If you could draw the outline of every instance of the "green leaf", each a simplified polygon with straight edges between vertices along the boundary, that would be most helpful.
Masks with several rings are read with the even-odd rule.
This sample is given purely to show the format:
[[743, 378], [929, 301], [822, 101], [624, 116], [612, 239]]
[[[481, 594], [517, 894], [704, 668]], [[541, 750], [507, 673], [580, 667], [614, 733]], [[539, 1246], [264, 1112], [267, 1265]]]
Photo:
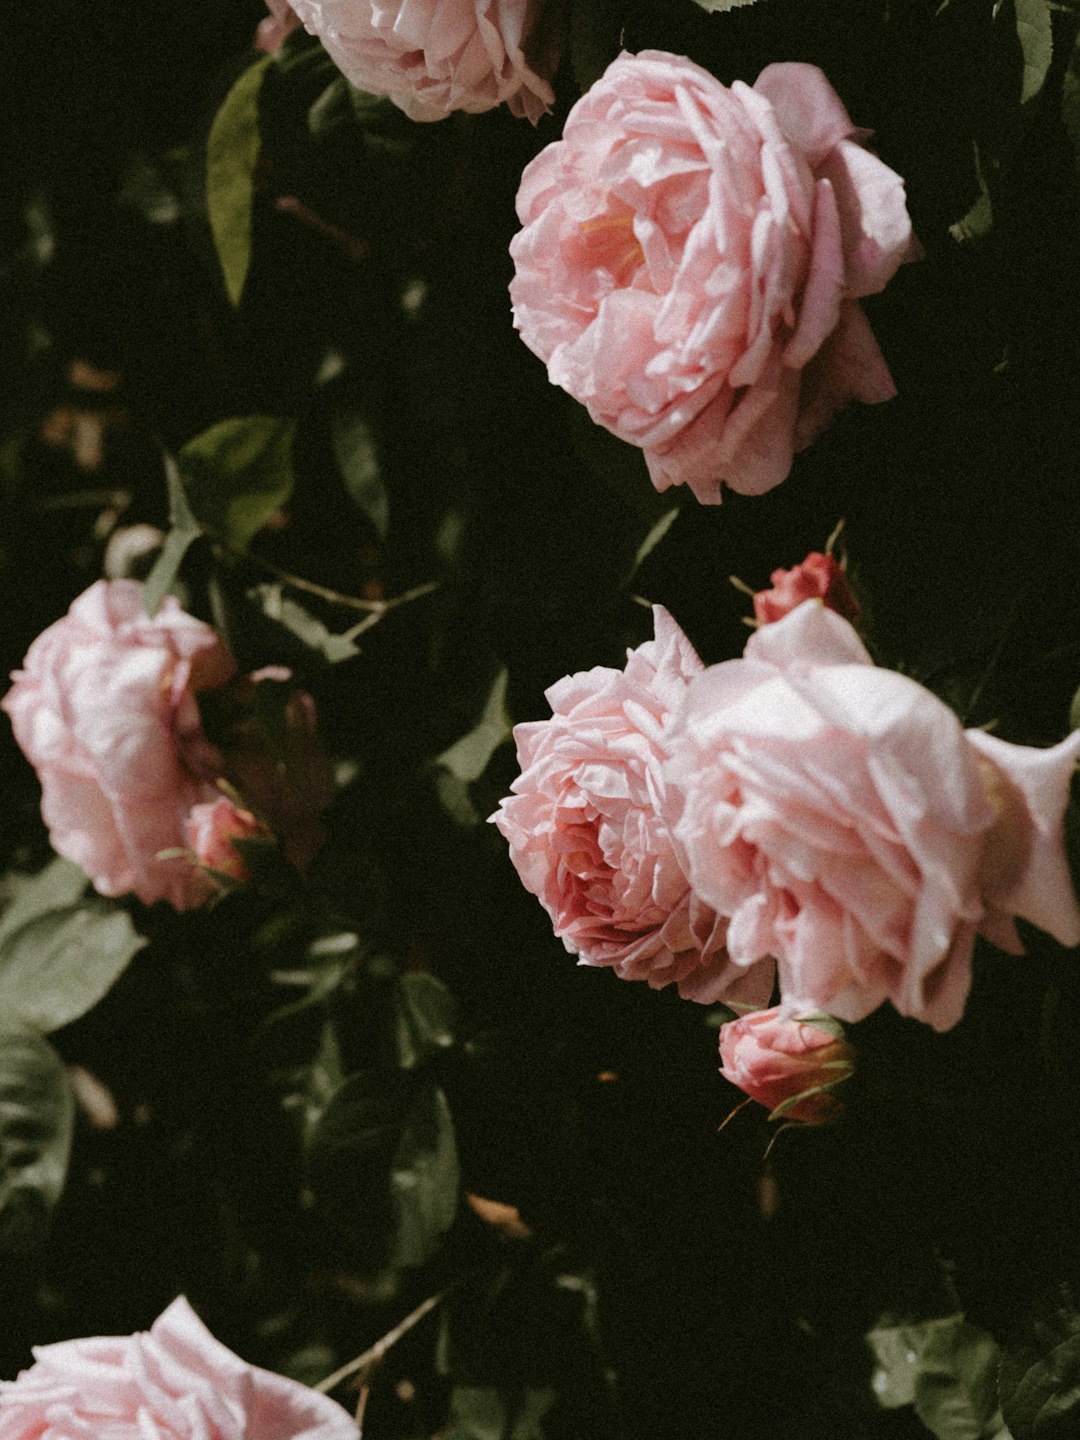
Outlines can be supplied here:
[[451, 1047], [454, 1043], [456, 1019], [454, 999], [449, 990], [437, 977], [428, 972], [406, 973], [399, 982], [399, 1001], [395, 1029], [396, 1046], [399, 1062], [404, 1069], [411, 1069]]
[[313, 651], [322, 655], [331, 665], [350, 659], [360, 653], [358, 644], [345, 633], [334, 633], [317, 617], [306, 608], [285, 594], [280, 584], [268, 583], [252, 587], [247, 593], [260, 607], [266, 616], [281, 625]]
[[1016, 1339], [1005, 1347], [998, 1382], [1003, 1417], [1015, 1440], [1074, 1440], [1080, 1429], [1080, 1315], [1067, 1288], [1063, 1286], [1019, 1324]]
[[5, 935], [0, 945], [0, 1014], [48, 1033], [74, 1021], [91, 1009], [108, 991], [139, 950], [148, 942], [136, 932], [128, 913], [103, 900], [93, 899], [77, 905], [67, 905], [33, 917]]
[[11, 1255], [30, 1253], [41, 1245], [47, 1233], [50, 1213], [62, 1190], [67, 1170], [73, 1129], [74, 1103], [64, 1067], [52, 1047], [39, 1035], [8, 1022], [6, 1017], [0, 1032], [0, 1253]]
[[80, 867], [70, 860], [57, 856], [45, 865], [41, 871], [31, 877], [12, 874], [6, 878], [12, 897], [0, 917], [0, 948], [8, 936], [31, 920], [50, 911], [73, 905], [83, 896], [88, 884], [87, 877]]
[[396, 1266], [419, 1266], [431, 1258], [456, 1217], [460, 1187], [460, 1177], [454, 1128], [448, 1102], [441, 1089], [426, 1086], [417, 1096], [393, 1157], [391, 1175], [397, 1222], [397, 1230], [392, 1263]]
[[994, 1386], [1001, 1352], [990, 1336], [968, 1323], [961, 1313], [912, 1324], [876, 1327], [866, 1337], [877, 1363], [871, 1383], [879, 1405], [889, 1409], [913, 1405], [922, 1423], [939, 1440], [999, 1440], [1003, 1426]]
[[662, 515], [658, 521], [653, 525], [636, 553], [631, 573], [631, 578], [639, 569], [649, 555], [664, 538], [679, 515], [679, 507], [674, 507]]
[[233, 304], [239, 304], [250, 265], [254, 177], [260, 146], [258, 119], [259, 92], [272, 57], [266, 56], [249, 67], [233, 85], [213, 122], [207, 142], [207, 200], [211, 227], [228, 295]]
[[1049, 0], [1014, 0], [1017, 34], [1023, 57], [1023, 75], [1020, 101], [1022, 105], [1035, 98], [1042, 90], [1052, 59], [1052, 26]]
[[549, 1387], [510, 1391], [470, 1386], [456, 1386], [452, 1393], [448, 1427], [441, 1432], [442, 1440], [543, 1440], [542, 1420], [555, 1403], [557, 1393]]
[[463, 782], [471, 783], [482, 775], [496, 749], [510, 736], [511, 726], [506, 707], [506, 695], [508, 683], [508, 670], [504, 667], [497, 675], [488, 696], [482, 716], [476, 727], [437, 757], [435, 763]]
[[288, 500], [293, 487], [292, 445], [296, 426], [295, 421], [256, 415], [222, 421], [188, 442], [178, 454], [184, 492], [192, 514], [202, 528], [234, 549], [243, 550], [272, 514]]
[[184, 558], [191, 545], [202, 533], [201, 527], [191, 511], [177, 465], [173, 457], [166, 452], [163, 457], [169, 501], [171, 529], [163, 547], [144, 584], [143, 603], [145, 611], [151, 619], [155, 616], [165, 595], [172, 590]]
[[354, 503], [368, 518], [380, 537], [385, 539], [389, 525], [389, 499], [382, 475], [378, 452], [370, 426], [359, 413], [340, 412], [334, 415], [331, 424], [331, 438], [335, 456], [349, 494]]

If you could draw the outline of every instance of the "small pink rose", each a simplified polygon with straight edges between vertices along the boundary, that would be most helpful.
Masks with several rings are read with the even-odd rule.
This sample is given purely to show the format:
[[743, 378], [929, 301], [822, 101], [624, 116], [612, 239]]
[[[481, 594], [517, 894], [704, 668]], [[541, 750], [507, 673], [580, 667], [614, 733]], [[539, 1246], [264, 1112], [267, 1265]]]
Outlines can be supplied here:
[[854, 1065], [854, 1052], [827, 1018], [795, 1017], [784, 1005], [747, 1014], [720, 1027], [720, 1051], [723, 1077], [773, 1112], [783, 1105], [783, 1119], [816, 1125], [837, 1116], [844, 1107], [832, 1088], [850, 1075]]
[[0, 1440], [136, 1440], [137, 1436], [159, 1440], [357, 1440], [357, 1429], [347, 1413], [333, 1401], [292, 1380], [245, 1363], [212, 1336], [183, 1297], [178, 1299], [155, 1321], [149, 1333], [73, 1340], [34, 1348], [35, 1363], [12, 1382], [0, 1382]]
[[293, 9], [310, 32], [319, 36], [330, 57], [352, 83], [369, 93], [386, 96], [415, 121], [437, 121], [454, 111], [483, 112], [507, 101], [512, 112], [536, 122], [555, 101], [550, 82], [558, 61], [561, 45], [555, 0], [292, 0]]
[[894, 383], [858, 301], [881, 290], [901, 264], [917, 257], [900, 177], [871, 153], [821, 70], [799, 62], [769, 65], [751, 89], [739, 80], [729, 89], [685, 57], [656, 51], [620, 55], [570, 112], [561, 137], [525, 167], [516, 204], [523, 228], [510, 245], [517, 271], [510, 288], [516, 325], [527, 345], [547, 364], [550, 379], [584, 404], [595, 421], [643, 451], [656, 489], [687, 483], [702, 503], [719, 503], [723, 484], [740, 493], [762, 493], [785, 479], [794, 459], [853, 398], [870, 404], [892, 398]]
[[194, 806], [185, 823], [188, 845], [200, 866], [243, 883], [250, 879], [247, 863], [233, 842], [237, 840], [270, 838], [271, 831], [249, 811], [237, 805], [222, 794], [217, 799]]
[[671, 717], [681, 705], [689, 682], [702, 671], [702, 664], [679, 626], [661, 606], [654, 607], [656, 638], [629, 652], [624, 671], [601, 667], [562, 679], [546, 692], [553, 717], [514, 727], [521, 773], [493, 820], [510, 844], [511, 858], [525, 887], [541, 900], [566, 948], [586, 965], [610, 966], [624, 979], [645, 979], [654, 989], [675, 982], [682, 996], [707, 1003], [731, 993], [753, 1004], [767, 1001], [772, 976], [758, 974], [747, 987], [744, 971], [727, 963], [723, 921], [691, 891], [661, 816], [662, 772]]
[[1, 705], [11, 718], [16, 740], [38, 774], [42, 789], [42, 811], [54, 850], [83, 867], [100, 893], [111, 896], [133, 891], [146, 904], [164, 898], [180, 911], [202, 902], [209, 892], [204, 877], [182, 858], [158, 859], [159, 853], [185, 847], [185, 820], [192, 807], [217, 795], [213, 782], [222, 773], [223, 759], [204, 734], [195, 694], [222, 685], [235, 672], [234, 662], [212, 628], [182, 611], [174, 598], [166, 596], [153, 620], [143, 612], [143, 585], [132, 580], [98, 581], [72, 604], [70, 611], [35, 640]]
[[779, 620], [807, 599], [819, 599], [827, 607], [853, 623], [859, 619], [860, 607], [843, 568], [830, 553], [812, 552], [801, 563], [789, 570], [777, 569], [770, 575], [770, 588], [754, 594], [754, 615], [759, 624], [767, 624]]
[[770, 979], [777, 964], [781, 995], [789, 1007], [823, 1011], [856, 1022], [888, 999], [897, 1010], [945, 1031], [960, 1020], [970, 985], [972, 948], [978, 932], [1012, 953], [1023, 952], [1013, 917], [1025, 918], [1068, 946], [1080, 943], [1080, 914], [1064, 854], [1063, 817], [1080, 743], [1080, 730], [1048, 751], [1012, 744], [962, 727], [951, 710], [912, 679], [874, 666], [850, 624], [813, 601], [755, 632], [742, 658], [712, 667], [689, 680], [684, 699], [670, 725], [659, 800], [682, 868], [699, 899], [727, 919], [726, 942], [732, 962]]

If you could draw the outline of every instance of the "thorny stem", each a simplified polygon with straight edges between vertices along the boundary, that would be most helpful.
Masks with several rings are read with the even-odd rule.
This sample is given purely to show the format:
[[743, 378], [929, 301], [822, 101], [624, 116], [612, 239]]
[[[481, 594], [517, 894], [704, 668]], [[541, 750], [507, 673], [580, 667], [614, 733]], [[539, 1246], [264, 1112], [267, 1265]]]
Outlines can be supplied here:
[[453, 1287], [449, 1286], [443, 1290], [427, 1298], [391, 1330], [361, 1355], [340, 1368], [313, 1387], [319, 1393], [327, 1394], [344, 1380], [355, 1374], [365, 1374], [365, 1387], [367, 1382], [367, 1374], [377, 1366], [391, 1348], [412, 1328], [444, 1299]]

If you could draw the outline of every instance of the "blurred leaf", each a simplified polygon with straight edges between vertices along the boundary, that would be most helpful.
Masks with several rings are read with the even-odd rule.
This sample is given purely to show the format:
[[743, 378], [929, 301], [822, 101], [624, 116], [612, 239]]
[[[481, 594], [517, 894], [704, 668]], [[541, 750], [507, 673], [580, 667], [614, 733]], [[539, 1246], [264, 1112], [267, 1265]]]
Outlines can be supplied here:
[[389, 527], [389, 498], [383, 481], [377, 448], [369, 425], [359, 413], [338, 413], [332, 417], [331, 436], [335, 456], [349, 494], [356, 506], [366, 515], [381, 538], [385, 538]]
[[406, 973], [399, 982], [399, 1003], [396, 1021], [396, 1040], [399, 1062], [404, 1069], [411, 1069], [454, 1044], [456, 1019], [454, 999], [446, 986], [435, 976], [428, 972]]
[[991, 1337], [958, 1316], [921, 1326], [923, 1337], [914, 1387], [914, 1404], [917, 1415], [938, 1440], [993, 1440], [1001, 1431], [1002, 1419], [998, 1406], [995, 1382], [1001, 1354]]
[[4, 1021], [0, 1034], [0, 1254], [24, 1254], [37, 1248], [46, 1236], [50, 1213], [63, 1188], [70, 1153], [74, 1115], [74, 1101], [64, 1068], [52, 1047], [39, 1035]]
[[1033, 99], [1041, 92], [1052, 60], [1052, 26], [1049, 0], [1014, 0], [1017, 35], [1023, 55], [1023, 75], [1020, 103], [1024, 104]]
[[757, 3], [757, 0], [695, 0], [696, 5], [710, 13], [725, 12], [735, 8], [740, 8], [750, 4]]
[[206, 530], [231, 547], [242, 551], [271, 515], [287, 501], [293, 489], [292, 445], [296, 427], [295, 421], [263, 416], [249, 416], [222, 421], [188, 442], [178, 454], [186, 497], [196, 521]]
[[1067, 1286], [1063, 1286], [1018, 1323], [1015, 1339], [1005, 1346], [998, 1380], [999, 1394], [1004, 1418], [1014, 1440], [1073, 1440], [1080, 1430], [1080, 1317]]
[[103, 900], [92, 899], [79, 905], [69, 905], [35, 916], [5, 935], [0, 945], [0, 1014], [49, 1033], [86, 1014], [106, 993], [147, 941], [135, 931], [129, 914]]
[[1071, 143], [1074, 159], [1074, 168], [1080, 172], [1080, 37], [1073, 44], [1063, 78], [1061, 112], [1062, 123]]
[[171, 528], [164, 545], [144, 584], [143, 603], [145, 611], [151, 619], [155, 616], [164, 596], [172, 590], [185, 555], [192, 544], [202, 533], [201, 527], [191, 511], [177, 465], [172, 456], [165, 452], [163, 457], [169, 501]]
[[372, 1268], [421, 1264], [433, 1254], [457, 1212], [459, 1177], [453, 1126], [445, 1096], [435, 1086], [421, 1085], [405, 1072], [368, 1070], [349, 1077], [337, 1090], [312, 1132], [308, 1149], [308, 1168], [311, 1187], [322, 1211], [351, 1236], [363, 1262]]
[[480, 720], [475, 728], [452, 745], [436, 758], [435, 764], [444, 768], [459, 780], [469, 783], [478, 779], [483, 773], [496, 749], [510, 736], [511, 726], [505, 703], [508, 683], [508, 671], [505, 667], [499, 671], [493, 684]]
[[49, 862], [36, 875], [29, 877], [13, 874], [6, 878], [13, 897], [0, 916], [0, 947], [8, 936], [32, 919], [54, 910], [73, 905], [83, 896], [89, 882], [83, 870], [70, 860], [57, 856]]
[[236, 81], [214, 119], [207, 142], [207, 201], [211, 226], [228, 296], [234, 304], [239, 304], [250, 264], [254, 175], [260, 148], [258, 120], [258, 99], [267, 68], [273, 61], [267, 56], [252, 64]]
[[665, 537], [680, 513], [678, 507], [674, 507], [663, 514], [660, 518], [652, 527], [639, 547], [634, 559], [631, 577], [641, 566], [649, 555]]
[[280, 624], [312, 650], [320, 654], [332, 665], [360, 654], [358, 645], [344, 633], [333, 633], [321, 620], [305, 607], [285, 594], [281, 583], [268, 583], [252, 587], [248, 593], [259, 605], [266, 616]]
[[543, 1440], [542, 1420], [555, 1403], [557, 1393], [549, 1387], [507, 1392], [486, 1387], [457, 1386], [452, 1393], [448, 1427], [441, 1432], [442, 1440]]

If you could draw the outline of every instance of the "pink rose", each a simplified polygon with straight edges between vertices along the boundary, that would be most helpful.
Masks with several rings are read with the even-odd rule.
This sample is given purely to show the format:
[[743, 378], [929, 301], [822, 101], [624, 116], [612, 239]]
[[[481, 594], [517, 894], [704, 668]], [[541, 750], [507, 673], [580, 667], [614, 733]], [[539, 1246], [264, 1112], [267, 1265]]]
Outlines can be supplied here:
[[300, 20], [287, 0], [265, 0], [270, 14], [260, 22], [255, 35], [255, 48], [265, 53], [275, 53], [280, 47], [287, 35], [300, 25]]
[[654, 989], [675, 981], [682, 996], [708, 1003], [729, 992], [758, 1005], [767, 1001], [772, 977], [757, 974], [746, 987], [744, 974], [726, 965], [723, 924], [692, 892], [659, 812], [670, 720], [702, 664], [679, 626], [661, 606], [654, 607], [656, 639], [629, 652], [625, 671], [600, 667], [560, 680], [546, 692], [553, 718], [514, 727], [521, 773], [493, 820], [510, 844], [511, 858], [525, 887], [541, 900], [566, 948], [584, 964], [613, 967], [623, 979], [645, 979]]
[[752, 88], [738, 81], [730, 90], [688, 59], [656, 51], [621, 55], [570, 112], [561, 138], [526, 166], [516, 203], [523, 228], [510, 247], [518, 271], [511, 287], [516, 325], [527, 345], [547, 363], [550, 379], [586, 405], [593, 420], [643, 451], [656, 489], [687, 483], [701, 502], [719, 503], [722, 483], [741, 493], [763, 493], [788, 476], [794, 451], [807, 446], [851, 399], [877, 403], [895, 394], [889, 372], [858, 300], [883, 288], [901, 263], [917, 257], [900, 178], [869, 152], [823, 73], [809, 64], [784, 63], [767, 66]]
[[201, 902], [208, 894], [205, 878], [183, 858], [157, 859], [158, 853], [185, 846], [184, 821], [194, 805], [217, 796], [212, 781], [222, 772], [222, 760], [203, 732], [195, 696], [198, 691], [223, 684], [235, 670], [234, 662], [212, 628], [183, 612], [174, 598], [166, 596], [154, 620], [143, 613], [143, 585], [131, 580], [98, 581], [72, 604], [70, 611], [35, 640], [2, 705], [11, 718], [16, 739], [37, 772], [42, 788], [42, 811], [55, 850], [84, 868], [98, 891], [109, 896], [134, 891], [145, 904], [167, 898], [179, 911]]
[[729, 920], [726, 942], [733, 963], [771, 977], [775, 956], [782, 996], [790, 1007], [824, 1010], [846, 1021], [860, 1020], [885, 1000], [943, 1031], [959, 1021], [970, 985], [971, 953], [977, 932], [1014, 954], [1023, 952], [1012, 917], [1023, 917], [1067, 945], [1080, 943], [1080, 916], [1063, 848], [1063, 815], [1080, 742], [1080, 730], [1048, 751], [1015, 745], [963, 728], [950, 709], [913, 679], [874, 666], [850, 624], [813, 600], [755, 633], [741, 659], [714, 666], [689, 681], [685, 701], [670, 725], [661, 799], [677, 853], [696, 895]]
[[849, 1076], [853, 1068], [853, 1052], [829, 1017], [796, 1017], [783, 1005], [745, 1015], [720, 1027], [720, 1048], [723, 1077], [773, 1112], [783, 1105], [782, 1118], [807, 1124], [819, 1124], [838, 1115], [844, 1106], [831, 1089]]
[[130, 1336], [78, 1339], [34, 1348], [35, 1363], [13, 1382], [0, 1382], [0, 1440], [181, 1440], [357, 1440], [357, 1429], [344, 1409], [335, 1402], [296, 1382], [245, 1363], [210, 1334], [182, 1296], [173, 1302], [147, 1332]]
[[438, 121], [453, 111], [484, 112], [506, 100], [514, 114], [537, 121], [555, 99], [550, 83], [558, 58], [555, 34], [541, 40], [538, 17], [544, 0], [292, 0], [293, 9], [310, 32], [318, 35], [333, 61], [354, 85], [373, 94], [386, 96], [415, 121]]
[[859, 619], [860, 607], [842, 567], [831, 554], [812, 552], [801, 563], [789, 570], [777, 569], [770, 575], [771, 587], [754, 594], [754, 615], [759, 624], [771, 623], [780, 619], [807, 599], [819, 599], [829, 608], [853, 623]]
[[242, 883], [250, 879], [248, 868], [242, 854], [234, 845], [235, 840], [269, 838], [271, 833], [266, 825], [224, 795], [219, 795], [217, 799], [194, 806], [186, 819], [185, 827], [188, 846], [201, 866]]

